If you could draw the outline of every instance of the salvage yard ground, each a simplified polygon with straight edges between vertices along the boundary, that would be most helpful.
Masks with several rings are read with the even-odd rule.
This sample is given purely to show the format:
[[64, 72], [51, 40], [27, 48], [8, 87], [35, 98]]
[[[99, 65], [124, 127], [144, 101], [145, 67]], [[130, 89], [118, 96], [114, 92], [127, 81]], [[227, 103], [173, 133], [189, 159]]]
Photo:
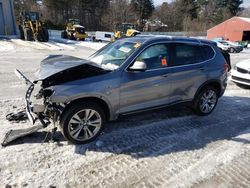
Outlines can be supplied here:
[[[49, 129], [44, 130], [16, 141], [9, 146], [0, 148], [0, 188], [8, 185], [12, 187], [99, 187], [194, 187], [250, 187], [250, 90], [241, 88], [230, 82], [224, 96], [220, 99], [216, 110], [210, 115], [206, 117], [199, 117], [193, 114], [189, 108], [177, 107], [150, 112], [122, 118], [116, 121], [108, 123], [98, 140], [89, 144], [76, 146], [67, 143], [59, 132], [55, 135], [60, 141], [52, 143], [44, 140]], [[10, 123], [5, 119], [5, 115], [18, 109], [23, 106], [23, 97], [26, 87], [14, 74], [14, 68], [18, 68], [31, 78], [38, 67], [41, 60], [50, 54], [65, 54], [85, 58], [96, 50], [104, 45], [103, 43], [59, 41], [51, 41], [47, 43], [25, 42], [18, 39], [0, 40], [0, 141], [8, 130], [29, 127], [30, 123], [26, 121], [15, 123]], [[250, 57], [250, 49], [246, 49], [241, 53], [231, 55], [233, 64]]]

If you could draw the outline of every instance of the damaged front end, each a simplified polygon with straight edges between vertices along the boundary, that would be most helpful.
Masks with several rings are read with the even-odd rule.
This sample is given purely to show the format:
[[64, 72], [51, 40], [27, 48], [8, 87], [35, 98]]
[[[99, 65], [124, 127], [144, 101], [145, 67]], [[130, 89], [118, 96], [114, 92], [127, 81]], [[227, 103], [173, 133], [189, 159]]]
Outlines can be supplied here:
[[[11, 130], [7, 133], [1, 145], [5, 146], [12, 141], [20, 137], [22, 137], [35, 132], [46, 127], [52, 123], [54, 124], [53, 133], [56, 129], [56, 123], [59, 122], [60, 117], [65, 107], [69, 102], [69, 101], [56, 102], [51, 100], [55, 92], [55, 87], [66, 88], [67, 83], [71, 82], [85, 78], [107, 73], [111, 71], [109, 71], [104, 69], [99, 66], [91, 61], [70, 56], [58, 55], [54, 55], [46, 57], [41, 63], [40, 68], [36, 74], [36, 80], [32, 82], [20, 71], [16, 69], [15, 74], [25, 82], [28, 87], [25, 96], [25, 109], [29, 120], [34, 126], [27, 129]], [[34, 124], [38, 121], [40, 122], [36, 127]], [[34, 90], [38, 94], [33, 95]]]
[[53, 91], [49, 89], [44, 89], [42, 86], [39, 91], [35, 96], [34, 94], [35, 99], [35, 103], [31, 101], [31, 97], [35, 87], [35, 84], [39, 83], [36, 81], [32, 82], [28, 79], [18, 70], [16, 70], [15, 73], [24, 80], [27, 85], [29, 86], [26, 92], [25, 97], [25, 105], [26, 113], [29, 119], [32, 124], [36, 124], [35, 123], [38, 119], [44, 128], [45, 127], [50, 124], [51, 120], [55, 122], [58, 118], [60, 111], [61, 106], [60, 105], [56, 105], [50, 102], [49, 98], [53, 93]]
[[[41, 102], [35, 103], [31, 102], [31, 97], [33, 92], [35, 88], [35, 84], [38, 82], [32, 82], [18, 70], [16, 68], [15, 72], [18, 77], [25, 81], [26, 85], [28, 85], [28, 89], [27, 89], [24, 100], [25, 102], [25, 108], [28, 119], [29, 119], [33, 126], [28, 128], [24, 129], [11, 130], [7, 132], [2, 143], [2, 147], [7, 145], [11, 142], [16, 139], [33, 133], [38, 131], [39, 130], [47, 127], [51, 122], [51, 121], [56, 122], [60, 113], [59, 107], [54, 107], [52, 103], [51, 105], [49, 101], [49, 96], [52, 95], [52, 91], [48, 90], [44, 90], [43, 88], [40, 89], [37, 95], [35, 95], [35, 99]], [[39, 120], [40, 124], [36, 125], [33, 125]]]

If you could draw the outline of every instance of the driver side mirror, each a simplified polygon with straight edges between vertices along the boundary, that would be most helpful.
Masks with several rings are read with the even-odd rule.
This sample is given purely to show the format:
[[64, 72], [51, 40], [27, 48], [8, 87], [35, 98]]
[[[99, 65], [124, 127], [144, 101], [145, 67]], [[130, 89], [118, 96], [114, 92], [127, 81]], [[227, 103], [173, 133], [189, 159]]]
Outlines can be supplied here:
[[130, 71], [145, 71], [147, 68], [147, 66], [145, 62], [141, 61], [135, 61], [133, 65], [130, 67], [129, 68]]

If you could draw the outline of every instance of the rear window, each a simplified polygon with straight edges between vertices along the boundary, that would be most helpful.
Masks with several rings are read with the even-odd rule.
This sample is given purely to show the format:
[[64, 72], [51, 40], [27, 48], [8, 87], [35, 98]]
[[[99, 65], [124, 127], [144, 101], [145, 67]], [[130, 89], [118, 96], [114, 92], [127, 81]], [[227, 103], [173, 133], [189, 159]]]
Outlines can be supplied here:
[[201, 49], [201, 46], [197, 45], [188, 44], [182, 43], [178, 43], [176, 44], [175, 45], [175, 50], [173, 66], [185, 65], [197, 63], [204, 61], [203, 53]]

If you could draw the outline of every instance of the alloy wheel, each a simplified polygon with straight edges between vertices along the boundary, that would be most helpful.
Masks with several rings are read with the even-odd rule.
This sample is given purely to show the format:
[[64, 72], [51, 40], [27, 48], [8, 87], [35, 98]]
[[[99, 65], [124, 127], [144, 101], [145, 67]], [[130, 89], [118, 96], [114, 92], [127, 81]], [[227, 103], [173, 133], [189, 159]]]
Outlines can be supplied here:
[[102, 121], [101, 115], [95, 110], [93, 109], [84, 109], [74, 114], [70, 120], [68, 126], [68, 131], [71, 137], [76, 140], [79, 141], [83, 141], [88, 140], [94, 137], [99, 131], [101, 129]]
[[202, 96], [200, 102], [200, 110], [204, 113], [206, 114], [211, 112], [214, 108], [216, 106], [217, 100], [217, 95], [215, 91], [211, 90], [207, 90]]

